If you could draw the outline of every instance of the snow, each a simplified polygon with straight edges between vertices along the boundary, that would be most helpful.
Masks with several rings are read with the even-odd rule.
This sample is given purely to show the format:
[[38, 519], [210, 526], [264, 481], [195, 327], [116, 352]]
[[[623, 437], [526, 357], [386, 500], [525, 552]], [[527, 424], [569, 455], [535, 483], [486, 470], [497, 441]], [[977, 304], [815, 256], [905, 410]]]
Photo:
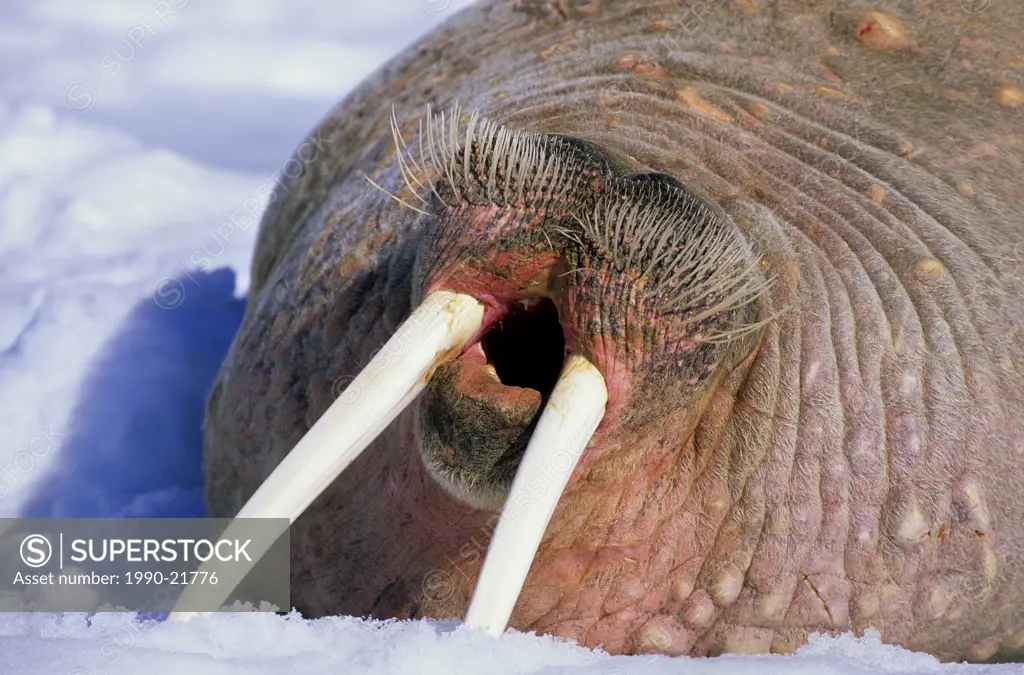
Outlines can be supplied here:
[[0, 614], [0, 654], [11, 658], [4, 675], [35, 675], [39, 673], [61, 673], [67, 675], [113, 675], [117, 673], [145, 673], [149, 675], [272, 675], [319, 673], [425, 675], [460, 673], [563, 675], [645, 675], [649, 674], [726, 675], [741, 673], [808, 675], [966, 673], [971, 675], [1022, 672], [1018, 665], [941, 665], [935, 658], [882, 644], [875, 632], [859, 639], [849, 635], [834, 639], [817, 636], [792, 656], [729, 656], [712, 659], [674, 658], [663, 656], [612, 657], [548, 637], [509, 632], [499, 640], [448, 622], [371, 622], [345, 617], [308, 621], [294, 615], [285, 617], [251, 614], [222, 615], [186, 623], [141, 622], [126, 614], [102, 614], [88, 621], [79, 615], [62, 617], [21, 615], [12, 620]]
[[263, 0], [113, 0], [84, 4], [71, 0], [8, 0], [0, 5], [0, 431], [0, 515], [192, 515], [199, 509], [198, 427], [204, 395], [240, 319], [258, 218], [285, 162], [334, 103], [393, 53], [446, 17], [455, 0], [396, 0], [340, 6], [321, 0], [294, 2]]
[[[200, 426], [204, 396], [241, 318], [257, 221], [270, 187], [292, 152], [337, 99], [393, 54], [469, 0], [379, 0], [365, 4], [319, 0], [6, 0], [0, 4], [0, 516], [201, 516]], [[611, 657], [550, 638], [511, 633], [498, 641], [450, 622], [370, 622], [342, 617], [315, 621], [268, 615], [219, 615], [182, 624], [140, 620], [132, 615], [0, 614], [0, 671], [6, 674], [221, 673], [448, 673], [457, 667], [471, 673], [732, 673], [736, 672], [833, 673], [1023, 672], [1016, 666], [954, 666], [878, 642], [877, 636], [817, 638], [791, 657], [730, 657], [710, 660], [651, 657]]]

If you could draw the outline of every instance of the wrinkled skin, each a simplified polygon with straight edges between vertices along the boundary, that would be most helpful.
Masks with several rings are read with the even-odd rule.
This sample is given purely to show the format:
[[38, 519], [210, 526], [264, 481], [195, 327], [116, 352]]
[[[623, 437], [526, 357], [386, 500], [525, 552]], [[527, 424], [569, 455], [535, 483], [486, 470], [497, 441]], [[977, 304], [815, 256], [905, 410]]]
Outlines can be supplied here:
[[[884, 640], [951, 659], [986, 660], [1024, 658], [1024, 500], [1021, 320], [1024, 316], [1024, 112], [1006, 85], [1021, 85], [1024, 4], [930, 0], [879, 2], [522, 0], [486, 2], [464, 11], [380, 70], [323, 120], [321, 151], [303, 153], [301, 175], [284, 181], [263, 220], [247, 314], [211, 396], [206, 424], [208, 500], [212, 516], [233, 515], [429, 290], [463, 283], [424, 264], [423, 233], [441, 221], [406, 210], [369, 185], [360, 172], [403, 196], [388, 124], [392, 103], [407, 141], [426, 105], [445, 110], [455, 101], [513, 129], [573, 136], [630, 162], [630, 171], [664, 172], [720, 206], [776, 279], [762, 309], [782, 312], [772, 323], [716, 353], [714, 373], [694, 384], [689, 361], [656, 381], [640, 376], [645, 353], [613, 374], [593, 339], [578, 343], [609, 380], [610, 411], [560, 501], [512, 617], [512, 627], [563, 636], [616, 653], [720, 654], [793, 651], [813, 632], [880, 630]], [[293, 602], [304, 614], [463, 617], [495, 522], [496, 507], [476, 508], [452, 496], [423, 466], [424, 399], [405, 412], [293, 527]], [[903, 20], [906, 40], [871, 40], [857, 18], [872, 9], [887, 9]], [[563, 325], [585, 321], [586, 306], [604, 302], [614, 317], [624, 299], [611, 293], [558, 312]], [[528, 419], [538, 404], [527, 393], [506, 406]], [[473, 255], [505, 254], [486, 242]]]

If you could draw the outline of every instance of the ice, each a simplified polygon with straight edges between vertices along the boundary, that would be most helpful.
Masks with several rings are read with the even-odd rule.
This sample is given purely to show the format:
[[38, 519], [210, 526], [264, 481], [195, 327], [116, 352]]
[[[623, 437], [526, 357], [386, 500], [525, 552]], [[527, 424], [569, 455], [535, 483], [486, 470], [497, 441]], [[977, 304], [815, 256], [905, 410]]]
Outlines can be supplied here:
[[963, 673], [973, 675], [1022, 672], [1020, 666], [941, 664], [932, 657], [881, 644], [877, 633], [870, 632], [862, 638], [817, 636], [791, 656], [731, 656], [709, 659], [656, 656], [613, 657], [552, 638], [511, 632], [498, 640], [450, 621], [371, 622], [345, 616], [311, 621], [295, 615], [237, 614], [198, 618], [186, 623], [155, 623], [124, 614], [46, 616], [21, 614], [0, 616], [0, 651], [7, 659], [4, 675], [55, 673], [70, 675], [111, 675], [118, 673], [157, 675], [271, 675], [329, 673], [388, 675], [511, 674], [562, 675], [729, 675], [742, 673], [808, 675]]

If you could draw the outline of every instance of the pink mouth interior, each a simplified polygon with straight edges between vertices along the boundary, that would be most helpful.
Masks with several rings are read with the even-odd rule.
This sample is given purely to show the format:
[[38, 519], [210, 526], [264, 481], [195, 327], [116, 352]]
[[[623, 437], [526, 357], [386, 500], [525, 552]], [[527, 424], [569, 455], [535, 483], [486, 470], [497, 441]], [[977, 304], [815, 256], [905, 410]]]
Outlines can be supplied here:
[[503, 385], [535, 390], [545, 399], [554, 387], [566, 355], [566, 343], [554, 303], [549, 298], [537, 298], [522, 302], [512, 302], [504, 306], [504, 313], [498, 316], [473, 344], [479, 344], [479, 350], [472, 350], [493, 367]]
[[491, 364], [503, 386], [535, 390], [546, 400], [556, 382], [565, 358], [570, 349], [560, 321], [555, 303], [549, 297], [509, 291], [509, 281], [496, 279], [490, 275], [478, 274], [468, 278], [448, 279], [450, 285], [462, 287], [456, 292], [469, 292], [486, 306], [482, 328], [467, 344], [457, 359], [464, 364], [475, 369]]

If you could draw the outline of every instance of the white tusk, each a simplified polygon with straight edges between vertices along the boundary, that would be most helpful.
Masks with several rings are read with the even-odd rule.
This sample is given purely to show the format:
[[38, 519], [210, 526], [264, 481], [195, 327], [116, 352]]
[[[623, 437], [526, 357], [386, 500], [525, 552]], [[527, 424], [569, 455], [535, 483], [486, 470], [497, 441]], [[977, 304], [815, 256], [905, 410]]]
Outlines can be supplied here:
[[493, 535], [465, 620], [467, 626], [483, 629], [497, 637], [504, 632], [544, 533], [568, 480], [605, 413], [607, 389], [601, 372], [582, 356], [572, 355], [567, 360], [523, 456]]
[[[283, 460], [238, 513], [235, 519], [258, 518], [288, 519], [291, 524], [424, 389], [435, 368], [474, 337], [482, 326], [484, 306], [471, 296], [438, 290], [427, 297]], [[219, 582], [213, 587], [187, 586], [176, 604], [171, 618], [185, 618], [194, 612], [180, 612], [179, 608], [200, 602], [217, 610], [252, 567], [233, 563], [230, 568], [218, 567]], [[254, 566], [277, 537], [260, 537], [258, 548], [247, 550]], [[242, 523], [232, 522], [222, 535], [222, 539], [233, 538], [243, 527]], [[254, 532], [253, 524], [246, 531]]]

